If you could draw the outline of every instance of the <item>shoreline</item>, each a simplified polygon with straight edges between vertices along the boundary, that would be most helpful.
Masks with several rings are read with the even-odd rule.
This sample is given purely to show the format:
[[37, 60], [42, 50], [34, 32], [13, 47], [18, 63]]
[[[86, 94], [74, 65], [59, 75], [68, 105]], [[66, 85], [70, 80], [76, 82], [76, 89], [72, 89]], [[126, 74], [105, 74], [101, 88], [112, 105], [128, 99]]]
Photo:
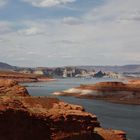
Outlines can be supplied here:
[[127, 84], [122, 82], [102, 82], [94, 84], [86, 85], [82, 85], [79, 87], [77, 87], [62, 91], [63, 92], [54, 92], [53, 94], [57, 96], [72, 96], [78, 98], [85, 99], [98, 100], [102, 100], [114, 103], [121, 104], [138, 105], [140, 105], [140, 81], [129, 81]]
[[69, 96], [71, 96], [76, 98], [83, 99], [94, 100], [92, 101], [97, 100], [99, 100], [108, 102], [116, 104], [130, 105], [135, 106], [139, 106], [140, 105], [140, 101], [137, 102], [133, 101], [134, 102], [130, 101], [123, 101], [119, 100], [115, 99], [117, 100], [113, 99], [109, 99], [101, 98], [96, 98], [93, 96], [88, 95], [82, 96], [84, 95], [81, 96], [80, 94], [80, 96], [67, 93], [61, 92], [54, 92], [53, 94], [57, 96], [66, 96], [64, 97]]
[[[29, 94], [26, 88], [20, 85], [16, 81], [10, 80], [0, 80], [0, 124], [1, 122], [0, 129], [1, 127], [0, 135], [0, 139], [9, 140], [9, 137], [14, 137], [14, 139], [25, 140], [27, 136], [31, 139], [40, 140], [38, 139], [55, 140], [66, 140], [70, 139], [75, 140], [100, 140], [100, 138], [107, 140], [126, 140], [126, 133], [120, 130], [106, 129], [101, 127], [100, 123], [96, 115], [86, 112], [82, 106], [71, 104], [64, 102], [56, 98], [44, 97], [34, 97]], [[6, 135], [3, 135], [4, 131]], [[14, 125], [14, 130], [13, 128]]]
[[42, 75], [28, 74], [21, 73], [12, 71], [0, 71], [0, 80], [14, 80], [20, 83], [26, 83], [30, 82], [28, 83], [33, 82], [49, 82], [54, 81], [57, 79], [50, 78]]

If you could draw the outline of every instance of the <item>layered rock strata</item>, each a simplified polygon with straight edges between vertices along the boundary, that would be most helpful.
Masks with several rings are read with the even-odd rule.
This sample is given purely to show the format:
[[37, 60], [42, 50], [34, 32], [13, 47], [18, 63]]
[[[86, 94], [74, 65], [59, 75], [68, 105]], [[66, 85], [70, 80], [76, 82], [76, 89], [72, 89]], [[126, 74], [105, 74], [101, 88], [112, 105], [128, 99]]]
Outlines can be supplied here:
[[14, 80], [18, 82], [43, 82], [50, 81], [54, 80], [54, 79], [46, 77], [47, 76], [42, 76], [34, 74], [27, 74], [11, 71], [0, 71], [0, 81], [1, 79], [6, 80], [11, 80], [9, 79]]
[[112, 102], [116, 103], [129, 104], [139, 105], [140, 103], [140, 82], [138, 81], [130, 81], [129, 83], [117, 82], [101, 82], [96, 84], [90, 85], [82, 85], [79, 87], [74, 88], [70, 89], [61, 92], [57, 92], [53, 93], [56, 95], [63, 96], [73, 96], [78, 98], [82, 98], [106, 100]]
[[100, 124], [96, 116], [85, 111], [83, 107], [66, 103], [55, 98], [43, 97], [33, 97], [29, 96], [28, 92], [24, 87], [20, 86], [16, 82], [9, 80], [8, 81], [0, 80], [0, 135], [0, 139], [3, 140], [59, 140], [111, 140], [107, 138], [112, 136], [112, 140], [125, 140], [125, 132], [116, 133], [112, 130], [107, 132], [107, 131], [100, 127]]

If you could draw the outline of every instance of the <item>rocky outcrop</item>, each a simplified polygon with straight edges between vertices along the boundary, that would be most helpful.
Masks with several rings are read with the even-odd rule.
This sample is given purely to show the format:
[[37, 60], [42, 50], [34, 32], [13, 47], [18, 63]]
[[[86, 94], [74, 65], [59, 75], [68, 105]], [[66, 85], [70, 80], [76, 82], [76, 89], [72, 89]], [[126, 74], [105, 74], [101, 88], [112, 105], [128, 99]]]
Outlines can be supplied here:
[[[95, 128], [94, 132], [95, 130], [95, 137], [94, 135], [95, 139], [104, 140], [121, 140], [119, 139], [123, 140], [126, 140], [125, 136], [125, 132], [123, 131], [117, 130], [107, 129], [99, 128]], [[100, 138], [102, 139], [99, 139]]]
[[18, 84], [16, 81], [10, 80], [0, 80], [0, 96], [29, 96], [28, 92], [25, 87], [23, 87], [19, 85]]
[[[111, 140], [106, 137], [107, 133], [100, 133], [105, 129], [99, 130], [100, 124], [96, 116], [90, 113], [86, 112], [83, 107], [66, 103], [55, 98], [41, 97], [32, 97], [28, 95], [27, 91], [24, 87], [20, 86], [14, 81], [5, 81], [1, 80], [0, 83], [0, 139], [3, 140], [41, 140], [97, 140]], [[122, 137], [118, 137], [118, 134], [113, 133], [110, 131], [112, 134], [113, 140], [125, 140], [125, 132]]]
[[[96, 116], [91, 114], [84, 111], [82, 107], [74, 105], [71, 105], [60, 101], [56, 99], [46, 98], [20, 97], [22, 98], [6, 98], [2, 97], [0, 100], [0, 125], [1, 123], [0, 139], [5, 139], [9, 140], [10, 136], [13, 140], [17, 139], [20, 140], [30, 139], [31, 138], [36, 140], [41, 139], [47, 140], [50, 139], [65, 139], [68, 137], [79, 136], [88, 134], [90, 136], [93, 130], [96, 126], [99, 126], [99, 122], [97, 120]], [[5, 134], [7, 135], [2, 135]]]
[[0, 79], [8, 80], [9, 79], [14, 80], [18, 82], [43, 82], [50, 81], [54, 80], [54, 79], [46, 77], [47, 76], [43, 76], [35, 74], [27, 74], [11, 71], [0, 71]]
[[131, 104], [136, 104], [134, 105], [140, 104], [140, 82], [138, 81], [133, 82], [135, 81], [127, 83], [117, 82], [101, 82], [96, 84], [90, 85], [81, 85], [80, 87], [69, 89], [61, 92], [57, 92], [53, 93], [56, 95], [63, 96], [73, 96], [78, 98], [82, 98], [95, 99], [105, 100], [116, 103]]
[[94, 89], [100, 91], [126, 91], [139, 92], [140, 90], [140, 84], [139, 83], [135, 84], [131, 83], [132, 82], [125, 84], [127, 83], [119, 82], [100, 82], [102, 83], [98, 83], [96, 84], [91, 86], [89, 85], [90, 86], [85, 86], [85, 88], [89, 88]]
[[99, 78], [100, 78], [106, 75], [106, 74], [101, 71], [100, 71], [96, 73], [95, 73], [94, 77]]

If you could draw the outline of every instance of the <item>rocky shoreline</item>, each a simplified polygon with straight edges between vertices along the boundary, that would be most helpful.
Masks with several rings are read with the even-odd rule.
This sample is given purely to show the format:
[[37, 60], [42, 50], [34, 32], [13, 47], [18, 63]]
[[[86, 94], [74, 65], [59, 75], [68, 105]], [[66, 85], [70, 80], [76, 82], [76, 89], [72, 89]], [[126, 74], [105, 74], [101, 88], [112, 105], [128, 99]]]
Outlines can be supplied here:
[[95, 99], [100, 100], [104, 100], [115, 103], [126, 104], [136, 105], [140, 105], [140, 81], [138, 80], [132, 80], [127, 83], [119, 82], [101, 82], [96, 84], [88, 85], [82, 85], [79, 87], [69, 89], [61, 92], [57, 92], [53, 93], [54, 95], [61, 96], [73, 96], [77, 98]]
[[2, 79], [9, 80], [7, 79], [15, 80], [15, 81], [24, 83], [27, 82], [25, 83], [32, 82], [46, 82], [53, 81], [56, 79], [49, 78], [46, 76], [39, 75], [33, 74], [27, 74], [11, 71], [0, 71], [0, 79]]
[[0, 80], [0, 130], [1, 128], [0, 135], [0, 139], [3, 140], [30, 140], [34, 139], [35, 140], [85, 140], [126, 140], [126, 136], [125, 132], [121, 131], [114, 130], [108, 129], [103, 129], [100, 125], [100, 123], [97, 118], [96, 115], [86, 112], [83, 107], [66, 103], [55, 98], [43, 97], [33, 97], [29, 95], [25, 87], [20, 86], [17, 82], [10, 80]]

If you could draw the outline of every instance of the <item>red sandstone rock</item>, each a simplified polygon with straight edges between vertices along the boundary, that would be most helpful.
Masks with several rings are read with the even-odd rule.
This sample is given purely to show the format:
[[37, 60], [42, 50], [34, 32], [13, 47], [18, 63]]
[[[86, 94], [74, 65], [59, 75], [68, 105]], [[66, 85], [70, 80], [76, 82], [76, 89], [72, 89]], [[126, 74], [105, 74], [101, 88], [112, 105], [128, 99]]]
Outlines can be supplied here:
[[[91, 114], [92, 113], [85, 112], [83, 107], [76, 105], [72, 105], [58, 100], [54, 98], [40, 97], [30, 97], [24, 87], [20, 86], [16, 82], [8, 80], [9, 81], [5, 81], [1, 80], [0, 83], [0, 140], [101, 140], [97, 137], [97, 133], [93, 132], [94, 128], [99, 129], [100, 125], [98, 121], [96, 116]], [[103, 131], [98, 131], [98, 136], [104, 136], [105, 140], [111, 140], [106, 137], [105, 138], [105, 134], [112, 136], [113, 135], [114, 140], [125, 140], [118, 137], [118, 135], [123, 135], [114, 131], [106, 133], [100, 133]], [[124, 138], [126, 133], [123, 133]]]
[[23, 96], [29, 96], [28, 92], [25, 87], [23, 87], [19, 85], [18, 84], [16, 81], [10, 80], [0, 80], [0, 97], [1, 95], [12, 96], [18, 96], [16, 95]]
[[0, 71], [0, 79], [8, 80], [9, 79], [14, 80], [18, 82], [43, 82], [50, 81], [55, 80], [50, 78], [49, 78], [45, 76], [42, 76], [34, 74], [27, 74], [11, 71]]
[[[0, 139], [6, 138], [4, 139], [8, 140], [9, 136], [13, 137], [12, 140], [19, 139], [17, 140], [29, 139], [25, 137], [28, 136], [35, 139], [36, 140], [43, 138], [44, 140], [51, 139], [57, 139], [58, 137], [61, 139], [65, 139], [70, 136], [70, 137], [75, 136], [76, 133], [78, 137], [82, 134], [86, 135], [87, 134], [92, 134], [93, 128], [99, 126], [99, 123], [96, 116], [91, 114], [84, 111], [82, 107], [61, 102], [59, 100], [51, 98], [21, 97], [16, 98], [14, 97], [3, 97], [1, 98], [0, 99], [0, 124], [3, 124], [2, 126], [0, 125], [0, 128], [4, 130], [1, 132], [0, 130]], [[4, 137], [2, 133], [6, 134]], [[16, 134], [17, 131], [17, 136]], [[60, 134], [62, 133], [63, 135]]]
[[131, 82], [127, 84], [126, 84], [122, 82], [101, 82], [96, 84], [90, 85], [82, 85], [79, 87], [77, 88], [84, 89], [96, 90], [101, 91], [140, 91], [140, 84], [137, 80], [137, 84], [135, 81], [135, 84]]
[[99, 136], [101, 139], [102, 140], [126, 140], [125, 133], [125, 132], [118, 130], [107, 129], [99, 128], [95, 128], [95, 130], [94, 130], [96, 134], [95, 137], [96, 138], [98, 139]]
[[126, 84], [121, 82], [101, 82], [96, 84], [88, 85], [82, 85], [79, 87], [78, 87], [63, 91], [64, 92], [58, 92], [54, 93], [55, 95], [64, 96], [73, 96], [79, 98], [85, 98], [92, 99], [105, 100], [116, 103], [129, 104], [140, 105], [140, 83], [139, 81], [135, 82], [137, 81], [133, 82], [130, 82]]

